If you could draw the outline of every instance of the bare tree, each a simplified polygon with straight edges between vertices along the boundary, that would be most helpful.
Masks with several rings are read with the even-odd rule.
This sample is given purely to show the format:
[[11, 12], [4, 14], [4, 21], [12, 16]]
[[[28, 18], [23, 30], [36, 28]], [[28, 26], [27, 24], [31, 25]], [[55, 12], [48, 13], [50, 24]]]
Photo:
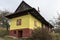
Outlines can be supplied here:
[[51, 35], [50, 35], [48, 30], [44, 28], [42, 29], [43, 28], [38, 28], [36, 29], [32, 32], [33, 36], [32, 34], [32, 39], [30, 40], [52, 40], [52, 39]]
[[59, 29], [60, 31], [60, 14], [58, 14], [58, 18], [55, 19], [55, 29], [54, 27], [55, 32], [56, 32], [60, 33]]
[[9, 13], [11, 12], [9, 12], [5, 10], [6, 11], [1, 11], [0, 14], [1, 12], [0, 17], [0, 26], [5, 27], [6, 27], [7, 31], [9, 27], [10, 26], [8, 20], [9, 19], [4, 16], [11, 14]]

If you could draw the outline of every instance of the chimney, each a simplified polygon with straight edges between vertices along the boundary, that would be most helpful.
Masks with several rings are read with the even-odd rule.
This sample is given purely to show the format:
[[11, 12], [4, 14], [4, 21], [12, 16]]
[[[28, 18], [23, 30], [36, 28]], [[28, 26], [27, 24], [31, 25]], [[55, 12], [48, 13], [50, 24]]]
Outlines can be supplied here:
[[40, 13], [39, 6], [38, 8], [38, 12]]

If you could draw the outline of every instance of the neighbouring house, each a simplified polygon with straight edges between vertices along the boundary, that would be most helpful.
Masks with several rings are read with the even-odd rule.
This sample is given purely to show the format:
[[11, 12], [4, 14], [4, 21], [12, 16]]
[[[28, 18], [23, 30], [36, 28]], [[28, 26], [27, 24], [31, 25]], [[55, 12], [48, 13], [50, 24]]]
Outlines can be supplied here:
[[42, 28], [47, 28], [49, 30], [53, 28], [53, 26], [45, 20], [35, 8], [33, 8], [23, 1], [21, 3], [13, 14], [7, 15], [6, 17], [10, 19], [10, 30], [8, 31], [10, 31], [9, 35], [11, 36], [18, 37], [31, 37], [32, 35], [32, 31], [37, 28], [39, 27]]

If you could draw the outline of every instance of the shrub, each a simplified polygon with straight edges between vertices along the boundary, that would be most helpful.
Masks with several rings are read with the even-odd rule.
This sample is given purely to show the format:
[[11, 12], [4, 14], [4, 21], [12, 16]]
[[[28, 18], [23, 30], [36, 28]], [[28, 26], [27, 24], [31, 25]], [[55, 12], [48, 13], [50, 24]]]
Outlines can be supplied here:
[[60, 40], [60, 33], [54, 33], [56, 32], [52, 33], [51, 32], [52, 38], [52, 40]]
[[33, 34], [31, 40], [52, 40], [52, 38], [48, 30], [44, 28], [42, 29], [43, 28], [39, 28], [35, 29], [32, 33]]
[[4, 37], [4, 36], [9, 34], [9, 32], [5, 30], [0, 30], [0, 37]]

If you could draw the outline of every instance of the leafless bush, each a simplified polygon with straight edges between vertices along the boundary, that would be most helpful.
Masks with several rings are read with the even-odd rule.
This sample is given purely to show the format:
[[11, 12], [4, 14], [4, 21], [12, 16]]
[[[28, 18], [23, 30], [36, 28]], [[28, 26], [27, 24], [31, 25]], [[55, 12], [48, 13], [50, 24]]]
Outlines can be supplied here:
[[39, 28], [35, 29], [32, 33], [33, 34], [31, 40], [52, 40], [52, 38], [48, 30], [44, 28]]

